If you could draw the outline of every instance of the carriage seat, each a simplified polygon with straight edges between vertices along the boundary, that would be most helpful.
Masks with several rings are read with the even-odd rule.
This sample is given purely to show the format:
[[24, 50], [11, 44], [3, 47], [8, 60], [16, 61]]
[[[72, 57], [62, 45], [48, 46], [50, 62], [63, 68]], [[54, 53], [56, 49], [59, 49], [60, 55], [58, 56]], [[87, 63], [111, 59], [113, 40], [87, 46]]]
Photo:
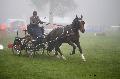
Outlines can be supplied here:
[[39, 37], [39, 38], [43, 38], [44, 32], [44, 28], [42, 27], [37, 26], [39, 25], [33, 25], [29, 24], [27, 27], [28, 34], [29, 34], [35, 39]]

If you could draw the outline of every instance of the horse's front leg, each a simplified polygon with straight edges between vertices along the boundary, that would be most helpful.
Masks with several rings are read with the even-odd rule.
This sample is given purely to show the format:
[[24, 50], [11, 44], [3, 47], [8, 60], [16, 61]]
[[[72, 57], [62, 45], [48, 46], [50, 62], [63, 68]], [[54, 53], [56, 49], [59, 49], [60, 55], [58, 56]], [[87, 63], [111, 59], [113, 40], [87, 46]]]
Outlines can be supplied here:
[[60, 58], [58, 54], [58, 50], [59, 49], [55, 48], [55, 56], [58, 58]]
[[63, 55], [59, 47], [55, 47], [55, 50], [57, 55], [55, 56], [59, 57], [57, 52], [59, 52], [60, 56], [61, 54], [62, 59], [66, 60], [66, 59]]
[[83, 61], [87, 61], [86, 60], [83, 54], [82, 49], [80, 45], [80, 42], [75, 42], [75, 43], [79, 49], [80, 54], [81, 52], [81, 56], [83, 60]]
[[69, 54], [71, 55], [75, 54], [75, 51], [76, 47], [73, 42], [72, 43], [71, 41], [67, 43], [73, 47], [73, 49], [72, 53]]

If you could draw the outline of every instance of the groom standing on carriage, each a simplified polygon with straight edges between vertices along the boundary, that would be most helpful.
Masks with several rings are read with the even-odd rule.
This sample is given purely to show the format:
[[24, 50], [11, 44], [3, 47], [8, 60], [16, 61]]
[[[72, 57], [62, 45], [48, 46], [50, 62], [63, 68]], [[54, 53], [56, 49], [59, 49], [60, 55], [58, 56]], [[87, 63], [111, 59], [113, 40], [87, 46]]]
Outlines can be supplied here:
[[28, 29], [28, 33], [34, 38], [32, 39], [36, 39], [38, 37], [42, 38], [42, 37], [44, 33], [44, 28], [43, 27], [39, 27], [39, 23], [42, 24], [46, 22], [41, 21], [39, 17], [38, 15], [37, 17], [37, 11], [33, 11], [33, 16], [30, 17], [30, 25], [26, 28]]

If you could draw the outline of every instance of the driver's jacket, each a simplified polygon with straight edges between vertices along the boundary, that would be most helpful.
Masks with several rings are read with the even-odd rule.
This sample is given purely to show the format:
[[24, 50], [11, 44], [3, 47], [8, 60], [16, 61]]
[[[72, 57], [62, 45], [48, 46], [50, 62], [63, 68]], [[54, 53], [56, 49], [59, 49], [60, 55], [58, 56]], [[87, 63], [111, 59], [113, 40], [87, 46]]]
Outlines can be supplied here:
[[27, 30], [28, 30], [28, 34], [30, 34], [34, 39], [38, 37], [42, 37], [44, 33], [44, 28], [43, 27], [39, 27], [39, 25], [37, 24], [41, 23], [39, 24], [45, 23], [41, 21], [38, 16], [33, 16], [31, 17], [30, 18], [30, 25], [28, 25]]
[[39, 16], [31, 16], [30, 19], [30, 24], [34, 25], [38, 25], [39, 23], [42, 24], [43, 23], [39, 18]]

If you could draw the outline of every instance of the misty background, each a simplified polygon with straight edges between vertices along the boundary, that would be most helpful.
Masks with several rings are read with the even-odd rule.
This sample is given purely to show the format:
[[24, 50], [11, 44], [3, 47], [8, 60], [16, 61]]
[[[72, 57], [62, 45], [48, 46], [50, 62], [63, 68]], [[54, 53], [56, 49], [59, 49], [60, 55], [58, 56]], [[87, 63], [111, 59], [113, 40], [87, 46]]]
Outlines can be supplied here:
[[86, 24], [93, 25], [119, 25], [120, 23], [120, 8], [119, 10], [120, 4], [120, 0], [0, 0], [0, 23], [6, 22], [7, 19], [25, 19], [29, 24], [29, 17], [32, 16], [32, 12], [35, 10], [37, 10], [40, 17], [48, 17], [49, 19], [50, 4], [48, 3], [51, 3], [53, 8], [52, 7], [52, 11], [54, 11], [54, 16], [60, 17], [62, 18], [67, 17], [71, 18], [71, 21], [75, 16], [76, 14], [80, 16], [82, 14], [86, 23]]

